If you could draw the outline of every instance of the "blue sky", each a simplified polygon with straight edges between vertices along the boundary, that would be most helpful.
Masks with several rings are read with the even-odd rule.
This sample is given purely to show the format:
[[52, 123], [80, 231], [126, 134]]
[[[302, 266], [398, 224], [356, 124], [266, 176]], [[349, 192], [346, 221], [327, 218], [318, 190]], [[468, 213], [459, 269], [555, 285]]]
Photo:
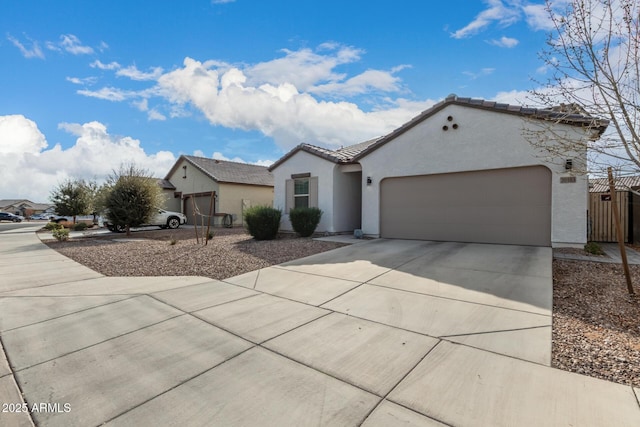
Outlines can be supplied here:
[[450, 94], [526, 104], [526, 91], [534, 87], [531, 78], [544, 80], [544, 70], [537, 54], [544, 46], [548, 29], [542, 0], [451, 0], [444, 2], [411, 0], [324, 1], [194, 0], [186, 1], [3, 1], [0, 5], [0, 166], [0, 198], [25, 198], [45, 202], [52, 187], [68, 177], [101, 179], [123, 162], [133, 162], [163, 177], [181, 153], [268, 165], [302, 141], [336, 149], [387, 133]]

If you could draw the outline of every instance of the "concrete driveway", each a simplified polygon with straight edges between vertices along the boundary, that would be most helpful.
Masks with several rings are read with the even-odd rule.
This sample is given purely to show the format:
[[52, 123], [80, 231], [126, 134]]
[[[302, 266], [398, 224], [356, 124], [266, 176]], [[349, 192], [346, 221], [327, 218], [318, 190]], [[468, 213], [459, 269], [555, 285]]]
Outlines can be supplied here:
[[[9, 404], [0, 413], [0, 425], [88, 426], [93, 425], [152, 426], [162, 425], [281, 426], [317, 425], [414, 426], [535, 426], [549, 425], [640, 426], [639, 390], [550, 368], [551, 336], [551, 252], [549, 248], [385, 240], [369, 241], [221, 281], [200, 277], [106, 278], [46, 248], [29, 228], [0, 233], [0, 336], [7, 361], [0, 359], [0, 402]], [[24, 403], [30, 414], [17, 412], [16, 405]]]

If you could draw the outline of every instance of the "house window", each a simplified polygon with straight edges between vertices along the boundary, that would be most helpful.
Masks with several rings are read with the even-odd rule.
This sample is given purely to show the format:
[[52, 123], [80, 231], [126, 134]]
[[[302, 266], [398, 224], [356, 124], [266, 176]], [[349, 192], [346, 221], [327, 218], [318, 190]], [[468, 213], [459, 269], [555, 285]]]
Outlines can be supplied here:
[[301, 207], [318, 207], [318, 177], [312, 177], [310, 173], [305, 173], [303, 174], [295, 174], [291, 176], [291, 179], [287, 179], [285, 183], [286, 197], [285, 211], [288, 215], [290, 209]]
[[309, 207], [309, 178], [294, 179], [294, 208], [305, 207]]

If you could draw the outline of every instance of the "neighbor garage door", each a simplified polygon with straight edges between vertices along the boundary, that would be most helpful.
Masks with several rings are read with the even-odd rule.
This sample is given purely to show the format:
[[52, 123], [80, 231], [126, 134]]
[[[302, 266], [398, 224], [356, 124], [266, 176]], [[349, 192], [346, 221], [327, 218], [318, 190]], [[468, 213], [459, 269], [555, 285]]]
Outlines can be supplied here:
[[550, 246], [551, 230], [551, 171], [541, 166], [481, 171], [389, 178], [381, 181], [381, 236], [387, 238], [413, 239], [546, 246]]
[[[184, 211], [187, 218], [187, 224], [193, 225], [195, 224], [194, 219], [197, 218], [198, 224], [207, 224], [207, 220], [209, 212], [211, 201], [210, 195], [205, 196], [190, 196], [184, 200], [185, 211]], [[194, 209], [196, 214], [194, 217]]]

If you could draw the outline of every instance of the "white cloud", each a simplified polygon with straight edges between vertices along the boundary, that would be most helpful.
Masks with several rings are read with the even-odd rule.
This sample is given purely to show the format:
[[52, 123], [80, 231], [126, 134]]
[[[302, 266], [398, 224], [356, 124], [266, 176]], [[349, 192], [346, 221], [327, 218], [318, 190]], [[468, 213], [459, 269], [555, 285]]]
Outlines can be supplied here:
[[[225, 156], [219, 152], [214, 152], [212, 156], [213, 159], [235, 162], [239, 163], [252, 164], [260, 166], [265, 166], [267, 167], [272, 165], [275, 162], [271, 160], [259, 160], [255, 162], [248, 162], [239, 157], [229, 158]], [[194, 153], [195, 156], [204, 157], [203, 152], [197, 149]]]
[[211, 0], [211, 3], [214, 4], [226, 4], [235, 2], [237, 0]]
[[[452, 33], [451, 37], [458, 39], [467, 38], [475, 35], [483, 31], [493, 25], [497, 25], [503, 28], [508, 27], [524, 19], [529, 27], [536, 32], [540, 30], [547, 31], [553, 29], [553, 24], [550, 19], [546, 4], [541, 0], [537, 3], [519, 0], [483, 0], [487, 7], [482, 11], [469, 23], [462, 28]], [[567, 6], [570, 0], [554, 0], [551, 4], [554, 10], [560, 10]], [[500, 43], [502, 39], [491, 41]], [[513, 47], [510, 44], [501, 47]]]
[[148, 103], [148, 99], [144, 98], [138, 101], [133, 101], [132, 103], [138, 110], [143, 111], [147, 111], [149, 110]]
[[66, 80], [74, 84], [81, 85], [91, 85], [96, 83], [97, 79], [96, 77], [88, 77], [84, 78], [72, 77], [66, 77]]
[[48, 146], [45, 137], [39, 130], [36, 123], [28, 119], [21, 115], [9, 115], [7, 116], [0, 116], [0, 140], [3, 141], [0, 145], [0, 154], [21, 153], [37, 154]]
[[156, 67], [152, 68], [150, 72], [145, 72], [138, 70], [134, 64], [130, 66], [125, 68], [120, 68], [116, 73], [117, 76], [127, 77], [133, 80], [140, 81], [155, 80], [162, 75], [163, 71], [162, 67]]
[[393, 75], [393, 71], [389, 72], [378, 70], [368, 70], [343, 82], [334, 82], [316, 86], [309, 89], [310, 93], [322, 94], [347, 95], [353, 95], [367, 93], [372, 91], [395, 92], [400, 91], [400, 78]]
[[[553, 24], [551, 20], [545, 4], [533, 4], [531, 5], [527, 5], [523, 7], [527, 22], [530, 27], [535, 30], [542, 30], [547, 31], [553, 29]], [[561, 2], [555, 1], [556, 4]]]
[[470, 37], [480, 32], [492, 24], [497, 23], [502, 26], [506, 27], [518, 21], [521, 17], [519, 2], [507, 1], [507, 5], [501, 0], [484, 0], [488, 7], [481, 12], [469, 24], [451, 34], [452, 37], [458, 39]]
[[[49, 51], [61, 52], [65, 51], [74, 55], [94, 54], [94, 49], [89, 46], [83, 45], [78, 37], [72, 34], [60, 35], [60, 41], [56, 42], [50, 41], [45, 41], [44, 45]], [[32, 40], [27, 37], [27, 41], [32, 45], [28, 47], [22, 42], [10, 35], [7, 35], [7, 39], [15, 46], [19, 49], [25, 58], [37, 58], [44, 59], [45, 56], [40, 46], [39, 42]], [[102, 50], [107, 47], [106, 43], [102, 42], [99, 48]]]
[[44, 59], [45, 57], [37, 41], [29, 40], [31, 47], [29, 48], [24, 44], [17, 39], [8, 34], [7, 38], [13, 45], [17, 47], [25, 58], [37, 58]]
[[110, 87], [106, 87], [100, 89], [96, 91], [86, 90], [78, 90], [77, 93], [84, 96], [96, 98], [111, 101], [122, 101], [133, 98], [134, 98], [140, 95], [133, 91], [129, 91], [123, 90], [116, 88]]
[[500, 47], [508, 48], [512, 48], [518, 45], [520, 43], [517, 39], [504, 36], [499, 39], [494, 39], [489, 41], [490, 44]]
[[352, 144], [389, 132], [418, 113], [420, 109], [407, 109], [397, 104], [383, 111], [364, 112], [355, 103], [319, 101], [308, 93], [300, 93], [295, 85], [289, 83], [250, 85], [244, 72], [237, 68], [222, 70], [208, 68], [204, 63], [186, 57], [183, 67], [165, 74], [157, 80], [163, 96], [171, 102], [180, 105], [189, 104], [201, 111], [211, 124], [246, 130], [257, 130], [273, 138], [278, 145], [287, 150], [302, 141], [335, 146]]
[[[359, 61], [363, 50], [334, 43], [324, 43], [315, 49], [285, 50], [282, 57], [256, 64], [231, 64], [215, 60], [200, 61], [186, 57], [182, 66], [164, 74], [159, 67], [143, 73], [134, 66], [123, 68], [116, 63], [106, 64], [96, 61], [91, 65], [96, 68], [115, 70], [115, 75], [142, 76], [151, 80], [157, 79], [155, 85], [136, 91], [107, 87], [96, 90], [79, 90], [77, 94], [113, 101], [135, 100], [132, 104], [139, 110], [146, 112], [149, 120], [165, 120], [169, 118], [190, 116], [194, 110], [203, 114], [212, 125], [259, 132], [274, 139], [277, 145], [286, 150], [302, 142], [334, 146], [353, 144], [391, 131], [432, 104], [428, 101], [410, 103], [400, 99], [393, 99], [390, 95], [406, 92], [398, 73], [409, 65], [400, 65], [387, 70], [370, 69], [351, 75], [340, 72], [341, 66]], [[365, 111], [349, 99], [358, 96], [366, 96], [370, 111]], [[154, 97], [164, 103], [151, 110], [148, 103]]]
[[91, 54], [95, 51], [91, 47], [83, 45], [78, 37], [72, 34], [65, 35], [61, 35], [59, 44], [61, 48], [70, 53], [76, 55]]
[[255, 85], [261, 83], [268, 83], [274, 85], [279, 85], [287, 83], [291, 84], [301, 91], [306, 91], [320, 82], [336, 82], [344, 79], [346, 75], [333, 72], [337, 66], [355, 62], [359, 60], [363, 51], [356, 48], [334, 44], [322, 44], [319, 50], [325, 51], [325, 54], [319, 54], [307, 48], [296, 51], [284, 50], [285, 57], [257, 64], [246, 68], [244, 72], [250, 85]]
[[3, 172], [3, 178], [0, 182], [0, 194], [5, 198], [25, 198], [37, 202], [47, 202], [51, 189], [58, 183], [67, 178], [103, 179], [122, 164], [132, 162], [159, 177], [164, 177], [176, 160], [172, 152], [162, 151], [152, 154], [146, 153], [140, 145], [140, 141], [130, 137], [118, 137], [110, 135], [104, 125], [98, 122], [92, 122], [83, 124], [63, 123], [58, 126], [77, 138], [75, 144], [65, 150], [58, 144], [48, 150], [45, 137], [38, 129], [36, 123], [19, 114], [12, 116], [0, 116], [0, 140], [9, 142], [0, 145], [0, 168]]
[[470, 79], [474, 80], [478, 78], [492, 74], [495, 70], [495, 68], [482, 68], [480, 71], [476, 72], [466, 71], [464, 71], [461, 73], [467, 76], [471, 78]]
[[98, 68], [104, 70], [116, 70], [120, 68], [120, 64], [114, 61], [107, 64], [102, 63], [100, 60], [94, 60], [90, 65], [90, 67], [94, 68]]
[[166, 116], [161, 113], [155, 109], [152, 109], [148, 111], [148, 120], [151, 121], [164, 121], [167, 119]]

